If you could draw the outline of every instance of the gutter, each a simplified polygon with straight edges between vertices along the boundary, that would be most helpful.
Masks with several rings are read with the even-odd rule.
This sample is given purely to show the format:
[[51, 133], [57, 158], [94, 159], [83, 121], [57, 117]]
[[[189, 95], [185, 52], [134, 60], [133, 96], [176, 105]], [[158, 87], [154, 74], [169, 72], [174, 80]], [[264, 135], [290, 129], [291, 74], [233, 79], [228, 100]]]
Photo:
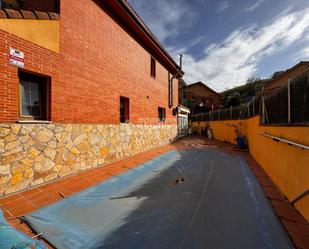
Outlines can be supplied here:
[[126, 0], [118, 0], [118, 3], [133, 17], [134, 21], [136, 21], [139, 26], [148, 37], [163, 53], [167, 58], [174, 66], [178, 71], [176, 74], [179, 74], [184, 75], [184, 73], [181, 68], [175, 61], [171, 56], [161, 44], [155, 36], [141, 19], [128, 3]]

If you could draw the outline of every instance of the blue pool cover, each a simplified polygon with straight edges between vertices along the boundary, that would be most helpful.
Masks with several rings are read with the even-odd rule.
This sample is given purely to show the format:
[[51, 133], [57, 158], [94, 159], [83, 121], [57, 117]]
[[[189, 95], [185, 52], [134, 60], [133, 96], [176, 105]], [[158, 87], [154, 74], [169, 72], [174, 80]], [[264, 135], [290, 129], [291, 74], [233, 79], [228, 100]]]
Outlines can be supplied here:
[[172, 151], [121, 175], [28, 215], [23, 219], [38, 233], [43, 232], [43, 238], [59, 249], [95, 249], [99, 248], [122, 249], [158, 249], [162, 248], [197, 249], [214, 248], [223, 249], [227, 248], [274, 249], [278, 248], [282, 249], [293, 248], [288, 237], [277, 219], [260, 186], [242, 158], [228, 155], [215, 149], [205, 150]]
[[11, 226], [9, 224], [5, 219], [3, 215], [3, 213], [0, 208], [0, 249], [47, 249], [47, 248], [42, 242], [35, 240], [32, 239], [20, 232], [15, 229]]

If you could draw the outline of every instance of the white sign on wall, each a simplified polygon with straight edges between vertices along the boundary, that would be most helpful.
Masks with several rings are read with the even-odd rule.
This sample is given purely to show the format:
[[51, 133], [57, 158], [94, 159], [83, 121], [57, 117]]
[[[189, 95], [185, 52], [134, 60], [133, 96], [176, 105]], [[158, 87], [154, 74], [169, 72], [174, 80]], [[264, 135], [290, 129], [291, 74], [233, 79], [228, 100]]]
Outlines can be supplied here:
[[10, 48], [10, 63], [11, 65], [15, 65], [15, 66], [23, 68], [24, 66], [24, 53], [12, 48]]

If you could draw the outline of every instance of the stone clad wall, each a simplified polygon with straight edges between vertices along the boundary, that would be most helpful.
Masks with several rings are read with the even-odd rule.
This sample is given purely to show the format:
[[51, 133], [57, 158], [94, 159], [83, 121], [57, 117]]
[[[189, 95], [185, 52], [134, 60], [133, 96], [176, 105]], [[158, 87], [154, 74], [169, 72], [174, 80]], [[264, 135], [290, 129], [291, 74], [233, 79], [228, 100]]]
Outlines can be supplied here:
[[167, 144], [177, 136], [177, 125], [130, 125], [126, 124], [116, 125], [66, 124], [0, 124], [0, 196], [8, 194], [29, 188], [38, 185], [81, 171], [124, 158], [128, 157], [137, 153], [145, 151], [157, 146]]

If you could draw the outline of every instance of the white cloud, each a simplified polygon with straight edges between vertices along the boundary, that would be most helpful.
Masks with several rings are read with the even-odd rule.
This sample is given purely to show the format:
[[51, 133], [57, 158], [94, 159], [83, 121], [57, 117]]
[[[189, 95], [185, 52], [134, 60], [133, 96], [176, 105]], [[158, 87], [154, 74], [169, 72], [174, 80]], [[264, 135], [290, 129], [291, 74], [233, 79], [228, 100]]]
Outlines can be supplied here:
[[309, 47], [305, 48], [304, 48], [301, 53], [302, 55], [303, 60], [309, 60]]
[[301, 41], [307, 37], [309, 32], [309, 8], [300, 11], [289, 13], [280, 16], [271, 21], [268, 25], [258, 28], [255, 26], [245, 29], [239, 29], [232, 32], [221, 44], [212, 44], [204, 49], [202, 59], [198, 60], [186, 52], [184, 55], [184, 70], [186, 73], [185, 79], [189, 83], [197, 81], [202, 81], [206, 83], [216, 90], [221, 91], [244, 83], [249, 77], [253, 76], [257, 69], [260, 62], [264, 57], [272, 55], [277, 52], [284, 50], [292, 44]]
[[[185, 46], [180, 48], [172, 46], [169, 46], [167, 49], [170, 53], [171, 54], [176, 58], [178, 55], [182, 54], [186, 54], [192, 48], [198, 45], [203, 43], [207, 38], [208, 37], [204, 35], [193, 39], [186, 44]], [[178, 61], [177, 59], [176, 61]]]
[[296, 53], [295, 54], [294, 56], [295, 60], [294, 60], [296, 63], [300, 61], [309, 61], [309, 46], [306, 47]]
[[258, 0], [257, 2], [250, 6], [245, 8], [245, 11], [249, 11], [250, 12], [254, 10], [260, 6], [265, 0]]
[[217, 5], [217, 12], [220, 13], [226, 10], [226, 8], [227, 10], [229, 6], [229, 2], [227, 1], [220, 1]]
[[134, 8], [140, 11], [147, 24], [151, 27], [152, 32], [157, 36], [160, 41], [164, 42], [167, 38], [171, 37], [175, 37], [189, 27], [195, 19], [197, 15], [193, 9], [192, 5], [193, 4], [185, 0], [158, 0], [154, 1], [136, 0], [134, 3]]

